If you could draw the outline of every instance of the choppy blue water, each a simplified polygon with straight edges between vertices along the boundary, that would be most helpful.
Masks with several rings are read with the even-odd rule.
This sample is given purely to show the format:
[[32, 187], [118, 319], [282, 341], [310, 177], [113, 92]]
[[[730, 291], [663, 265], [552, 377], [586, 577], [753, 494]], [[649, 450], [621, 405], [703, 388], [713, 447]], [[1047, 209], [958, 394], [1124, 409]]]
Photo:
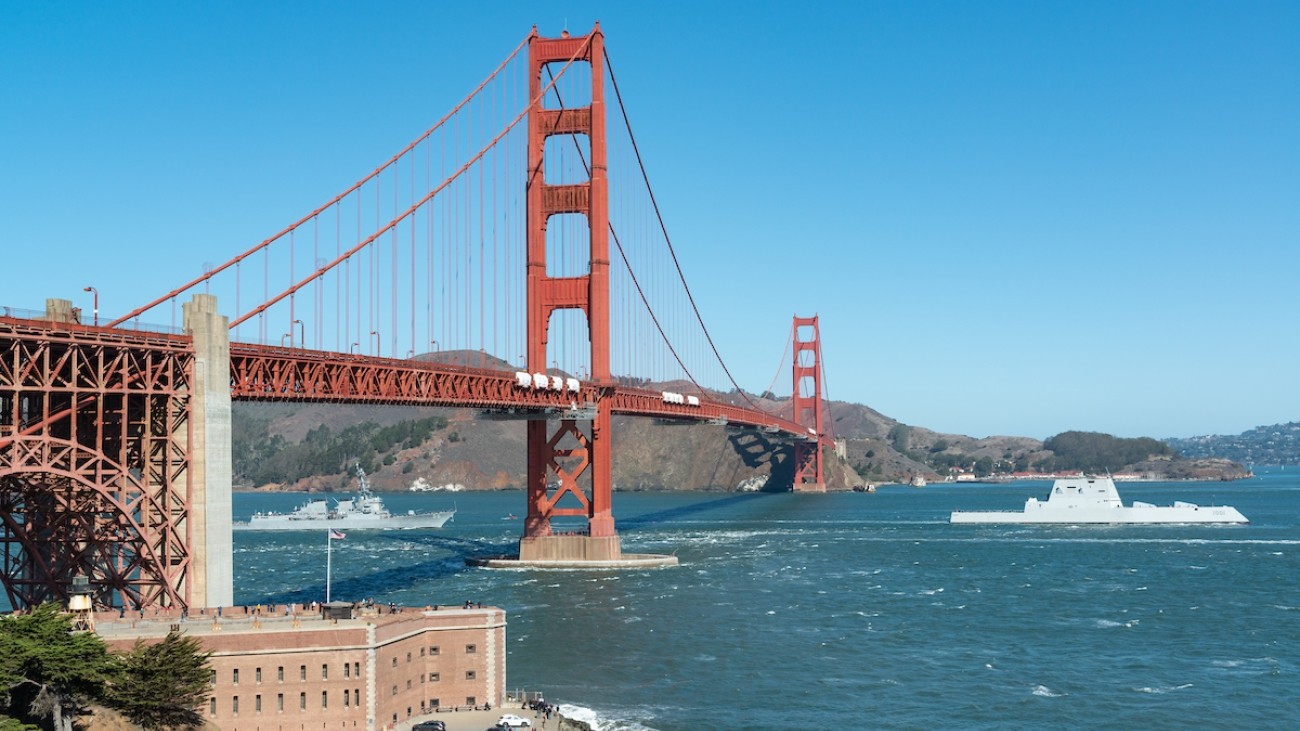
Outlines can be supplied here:
[[[592, 708], [604, 729], [948, 728], [1031, 729], [1122, 728], [1167, 729], [1300, 727], [1300, 468], [1235, 483], [1121, 484], [1122, 497], [1169, 505], [1175, 499], [1237, 506], [1252, 522], [1249, 526], [1047, 527], [950, 526], [946, 518], [953, 509], [1017, 509], [1029, 495], [1045, 496], [1046, 483], [895, 488], [872, 495], [615, 494], [615, 511], [626, 550], [678, 554], [681, 567], [641, 571], [497, 571], [464, 567], [465, 556], [510, 552], [521, 524], [501, 517], [525, 511], [521, 492], [457, 494], [457, 518], [441, 531], [354, 533], [334, 547], [333, 595], [421, 605], [476, 600], [508, 609], [508, 687], [542, 690], [550, 700]], [[239, 533], [235, 543], [236, 595], [240, 603], [320, 599], [324, 593], [324, 535]], [[293, 507], [295, 496], [235, 495], [236, 518], [258, 510]], [[428, 494], [387, 498], [392, 509], [441, 509], [454, 498]]]

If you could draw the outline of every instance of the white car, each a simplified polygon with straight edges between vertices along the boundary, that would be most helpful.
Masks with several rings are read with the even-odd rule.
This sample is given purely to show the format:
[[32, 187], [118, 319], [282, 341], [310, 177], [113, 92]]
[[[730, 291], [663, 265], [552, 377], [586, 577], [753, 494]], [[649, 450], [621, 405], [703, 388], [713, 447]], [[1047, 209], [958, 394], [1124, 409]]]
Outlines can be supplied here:
[[532, 726], [530, 720], [513, 714], [504, 714], [498, 720], [496, 725], [512, 728], [524, 728]]

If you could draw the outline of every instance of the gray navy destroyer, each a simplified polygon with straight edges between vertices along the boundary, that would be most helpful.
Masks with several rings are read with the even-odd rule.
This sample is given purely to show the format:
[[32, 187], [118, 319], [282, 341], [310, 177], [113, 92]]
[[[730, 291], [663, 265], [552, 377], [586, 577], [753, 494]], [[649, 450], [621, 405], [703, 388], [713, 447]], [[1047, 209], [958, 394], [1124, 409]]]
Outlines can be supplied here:
[[951, 514], [950, 523], [1051, 524], [1154, 524], [1199, 523], [1243, 524], [1250, 522], [1232, 506], [1203, 506], [1178, 500], [1171, 506], [1162, 506], [1136, 501], [1130, 506], [1124, 506], [1110, 476], [1061, 479], [1056, 480], [1046, 502], [1030, 496], [1022, 511], [956, 511]]
[[342, 530], [376, 530], [440, 528], [454, 516], [455, 510], [425, 513], [409, 511], [405, 514], [393, 515], [385, 506], [382, 500], [371, 491], [365, 472], [358, 463], [356, 469], [358, 480], [358, 494], [357, 498], [337, 500], [331, 509], [327, 498], [311, 499], [290, 513], [255, 513], [248, 522], [237, 522], [232, 525], [234, 530], [260, 530], [273, 531], [310, 530], [326, 528]]

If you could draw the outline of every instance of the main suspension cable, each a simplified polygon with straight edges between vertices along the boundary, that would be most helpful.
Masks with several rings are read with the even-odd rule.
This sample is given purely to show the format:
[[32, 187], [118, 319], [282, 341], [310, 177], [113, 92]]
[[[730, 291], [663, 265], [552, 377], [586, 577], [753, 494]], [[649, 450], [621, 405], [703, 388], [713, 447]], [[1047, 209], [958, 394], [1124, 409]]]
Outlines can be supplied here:
[[735, 389], [750, 407], [759, 410], [757, 406], [739, 385], [727, 367], [704, 323], [701, 314], [688, 286], [667, 230], [666, 225], [651, 186], [646, 169], [635, 138], [608, 54], [604, 53], [606, 66], [609, 70], [610, 78], [638, 165], [643, 177], [650, 200], [676, 269], [697, 320], [720, 366]]
[[538, 33], [535, 26], [520, 43], [498, 67], [459, 103], [436, 123], [386, 162], [326, 203], [279, 232], [232, 259], [184, 285], [108, 323], [107, 327], [115, 327], [204, 282], [230, 267], [236, 265], [249, 256], [267, 247], [274, 242], [320, 214], [372, 180], [429, 137], [471, 101], [501, 72]]

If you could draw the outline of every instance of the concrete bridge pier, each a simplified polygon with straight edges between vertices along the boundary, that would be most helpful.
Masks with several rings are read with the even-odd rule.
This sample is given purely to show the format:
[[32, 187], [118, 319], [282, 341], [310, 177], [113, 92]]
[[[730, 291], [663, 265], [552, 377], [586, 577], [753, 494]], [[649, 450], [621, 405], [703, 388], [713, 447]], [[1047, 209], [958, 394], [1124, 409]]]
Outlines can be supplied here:
[[229, 320], [218, 313], [216, 296], [196, 293], [191, 301], [182, 305], [184, 330], [193, 340], [195, 355], [191, 408], [190, 481], [191, 487], [190, 514], [192, 522], [190, 604], [199, 607], [229, 606], [233, 604], [232, 471], [230, 371]]

